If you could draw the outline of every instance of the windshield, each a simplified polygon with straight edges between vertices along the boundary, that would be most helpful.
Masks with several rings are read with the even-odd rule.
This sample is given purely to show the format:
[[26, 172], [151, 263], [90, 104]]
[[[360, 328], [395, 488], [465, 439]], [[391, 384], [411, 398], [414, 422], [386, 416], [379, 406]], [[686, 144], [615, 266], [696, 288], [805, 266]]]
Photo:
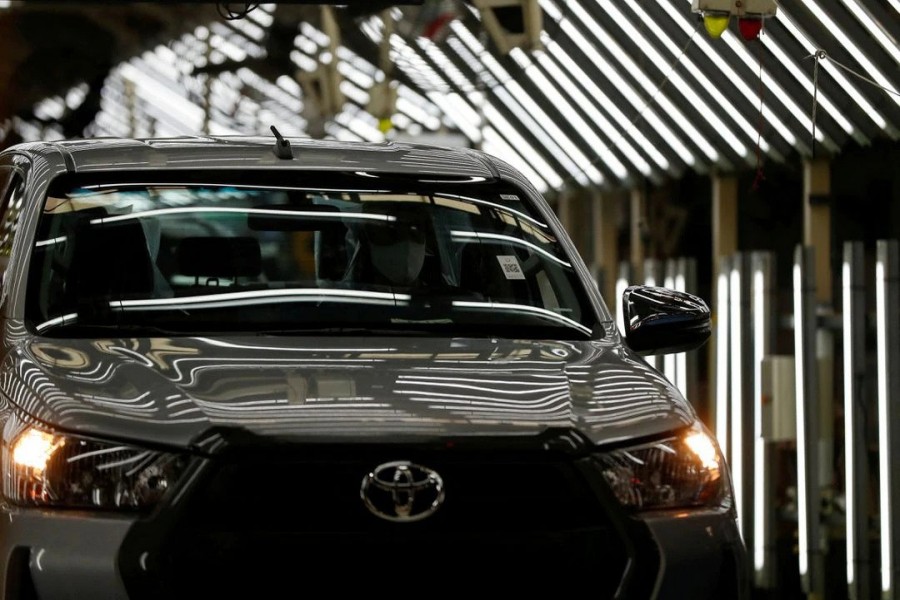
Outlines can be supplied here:
[[286, 185], [263, 178], [254, 183], [229, 183], [220, 176], [205, 177], [212, 182], [147, 183], [148, 177], [94, 182], [69, 176], [51, 188], [40, 219], [30, 267], [26, 317], [31, 328], [40, 334], [65, 336], [92, 335], [103, 329], [135, 330], [172, 335], [195, 335], [219, 332], [366, 334], [437, 334], [585, 339], [595, 331], [596, 317], [573, 268], [550, 229], [520, 190], [502, 182], [445, 183], [355, 176], [335, 177], [314, 185]]

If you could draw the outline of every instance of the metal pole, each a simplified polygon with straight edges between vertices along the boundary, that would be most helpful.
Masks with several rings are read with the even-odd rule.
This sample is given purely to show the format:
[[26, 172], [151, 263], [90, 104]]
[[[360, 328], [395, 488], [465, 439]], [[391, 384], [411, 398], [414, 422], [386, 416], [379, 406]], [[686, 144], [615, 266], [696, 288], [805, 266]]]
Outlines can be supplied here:
[[846, 508], [846, 553], [848, 589], [851, 600], [870, 600], [869, 544], [868, 525], [869, 520], [868, 491], [869, 479], [865, 422], [865, 309], [864, 248], [862, 242], [846, 242], [843, 248], [842, 285], [844, 420], [845, 484]]
[[876, 276], [877, 374], [879, 438], [881, 559], [882, 598], [897, 598], [898, 573], [900, 569], [900, 527], [897, 522], [900, 509], [900, 425], [900, 412], [896, 404], [900, 399], [900, 297], [900, 260], [897, 240], [878, 240], [876, 247]]
[[795, 363], [796, 375], [798, 514], [799, 570], [804, 591], [811, 596], [820, 597], [824, 590], [824, 559], [820, 521], [820, 509], [821, 499], [818, 458], [819, 442], [819, 414], [817, 360], [815, 345], [816, 334], [814, 248], [797, 245], [793, 268], [794, 322]]
[[774, 258], [771, 252], [755, 252], [751, 254], [752, 291], [751, 310], [753, 325], [753, 390], [752, 394], [754, 422], [753, 521], [753, 568], [755, 585], [762, 589], [772, 589], [775, 583], [776, 548], [774, 526], [774, 501], [770, 462], [772, 454], [769, 441], [772, 435], [771, 426], [771, 399], [764, 395], [762, 373], [764, 359], [772, 354], [775, 321], [773, 317], [774, 275]]

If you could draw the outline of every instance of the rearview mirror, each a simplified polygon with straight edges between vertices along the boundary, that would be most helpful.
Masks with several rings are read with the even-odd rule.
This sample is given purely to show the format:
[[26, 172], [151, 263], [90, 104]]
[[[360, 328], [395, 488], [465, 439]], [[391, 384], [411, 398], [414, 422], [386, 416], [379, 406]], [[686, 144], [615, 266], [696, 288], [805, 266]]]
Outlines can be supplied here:
[[676, 353], [699, 348], [705, 343], [711, 332], [710, 310], [705, 301], [694, 295], [666, 288], [646, 286], [630, 286], [623, 293], [623, 310], [625, 337], [630, 349], [643, 355]]

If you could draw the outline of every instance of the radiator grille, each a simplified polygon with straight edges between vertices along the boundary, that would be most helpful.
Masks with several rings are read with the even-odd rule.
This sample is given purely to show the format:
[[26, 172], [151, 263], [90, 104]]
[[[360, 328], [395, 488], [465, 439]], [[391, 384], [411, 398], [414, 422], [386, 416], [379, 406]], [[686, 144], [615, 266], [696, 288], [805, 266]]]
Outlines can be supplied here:
[[[242, 588], [254, 594], [300, 585], [326, 585], [331, 591], [370, 591], [374, 582], [399, 580], [403, 585], [464, 591], [474, 584], [525, 589], [545, 583], [559, 587], [560, 582], [590, 586], [595, 597], [612, 597], [628, 561], [624, 545], [583, 478], [570, 462], [548, 460], [538, 451], [532, 456], [521, 453], [399, 453], [386, 451], [334, 456], [318, 454], [313, 458], [270, 458], [255, 456], [220, 461], [196, 486], [184, 511], [163, 544], [155, 576], [167, 586], [165, 594], [191, 596], [232, 592]], [[439, 511], [426, 519], [411, 523], [394, 523], [372, 515], [359, 497], [362, 480], [378, 464], [405, 459], [432, 469], [442, 476], [447, 496]]]

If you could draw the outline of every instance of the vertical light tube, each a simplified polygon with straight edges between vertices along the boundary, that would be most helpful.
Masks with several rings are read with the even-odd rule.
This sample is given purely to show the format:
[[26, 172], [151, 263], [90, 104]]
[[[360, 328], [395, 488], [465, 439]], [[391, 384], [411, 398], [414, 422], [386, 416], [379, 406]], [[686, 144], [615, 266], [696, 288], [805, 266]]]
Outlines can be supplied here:
[[[644, 278], [644, 285], [651, 286], [659, 286], [661, 282], [658, 276], [660, 265], [658, 259], [648, 258], [644, 260], [643, 270]], [[658, 355], [650, 355], [646, 357], [647, 361], [654, 369], [661, 370], [661, 357]]]
[[845, 426], [844, 431], [845, 462], [846, 528], [846, 556], [848, 589], [854, 589], [856, 580], [855, 565], [857, 558], [856, 533], [856, 500], [854, 487], [856, 479], [855, 467], [855, 428], [856, 418], [854, 404], [854, 347], [853, 338], [851, 261], [852, 257], [848, 256], [848, 246], [845, 244], [844, 260], [842, 264], [842, 308], [844, 409]]
[[897, 514], [900, 490], [900, 462], [897, 458], [900, 451], [900, 433], [897, 421], [900, 417], [892, 405], [900, 395], [900, 378], [897, 373], [900, 363], [900, 266], [897, 241], [878, 240], [876, 248], [876, 327], [878, 422], [879, 436], [880, 504], [882, 596], [893, 598], [896, 594], [898, 567], [898, 544], [900, 540], [897, 523]]
[[615, 290], [615, 315], [616, 323], [619, 329], [620, 334], [624, 335], [624, 326], [623, 293], [630, 284], [631, 275], [629, 265], [627, 261], [622, 261], [619, 265], [619, 273], [616, 281]]
[[[675, 376], [679, 389], [685, 397], [694, 402], [694, 399], [689, 397], [690, 387], [688, 377], [688, 373], [687, 352], [675, 353]], [[688, 274], [688, 263], [686, 258], [678, 259], [674, 284], [676, 290], [686, 292], [687, 288], [686, 282]]]
[[717, 276], [716, 341], [716, 360], [715, 364], [716, 382], [716, 437], [730, 465], [731, 457], [729, 439], [729, 295], [728, 274], [730, 270], [729, 262], [722, 258], [722, 265]]
[[[678, 374], [676, 370], [676, 355], [672, 353], [663, 355], [663, 372], [666, 378], [681, 390], [682, 384], [678, 378]], [[675, 290], [675, 272], [676, 266], [674, 258], [666, 261], [665, 270], [664, 287]]]
[[743, 434], [744, 422], [742, 356], [742, 315], [741, 311], [742, 297], [741, 291], [742, 277], [742, 257], [738, 254], [729, 276], [730, 340], [731, 423], [731, 466], [738, 520], [742, 536], [746, 544], [745, 525], [747, 517], [745, 509], [745, 496], [744, 446], [745, 440]]
[[817, 362], [814, 345], [815, 324], [814, 303], [815, 286], [814, 251], [812, 247], [797, 246], [795, 253], [793, 276], [794, 332], [797, 433], [797, 469], [799, 570], [804, 590], [807, 594], [819, 594], [823, 592], [823, 569], [819, 519], [820, 515], [820, 494], [818, 465], [819, 415]]
[[886, 332], [887, 323], [886, 314], [886, 305], [885, 266], [880, 255], [876, 265], [876, 302], [877, 368], [878, 428], [879, 432], [880, 510], [880, 529], [882, 592], [889, 594], [892, 590], [893, 579], [890, 567], [893, 560], [891, 539], [892, 519], [890, 492], [889, 468], [890, 462], [888, 439], [889, 407], [887, 385], [887, 355]]
[[869, 480], [867, 447], [862, 410], [865, 378], [865, 330], [863, 326], [865, 315], [864, 247], [862, 242], [845, 242], [843, 252], [842, 275], [842, 309], [844, 420], [845, 478], [846, 514], [845, 525], [847, 577], [849, 595], [852, 600], [867, 600], [870, 596], [869, 574], [868, 497]]
[[755, 269], [753, 273], [754, 339], [753, 347], [754, 361], [754, 406], [754, 507], [754, 567], [757, 574], [765, 569], [765, 533], [764, 488], [762, 484], [764, 480], [765, 456], [764, 457], [765, 443], [762, 434], [762, 421], [761, 390], [762, 386], [761, 367], [763, 356], [764, 315], [762, 311], [764, 276], [761, 270]]
[[808, 559], [808, 536], [807, 497], [808, 493], [805, 476], [809, 469], [807, 465], [805, 417], [805, 404], [803, 379], [805, 375], [803, 368], [804, 343], [802, 322], [803, 318], [803, 301], [802, 268], [799, 260], [795, 260], [793, 267], [793, 291], [794, 347], [795, 360], [797, 443], [797, 458], [798, 524], [799, 570], [801, 578], [806, 578], [809, 570]]
[[768, 469], [769, 459], [767, 441], [769, 434], [766, 420], [772, 417], [766, 411], [771, 409], [764, 404], [762, 373], [763, 360], [770, 353], [772, 324], [770, 294], [773, 277], [771, 272], [773, 261], [769, 252], [756, 252], [752, 258], [752, 298], [751, 311], [753, 322], [753, 388], [753, 430], [754, 446], [753, 469], [753, 559], [755, 584], [762, 589], [771, 588], [773, 556], [771, 483]]

